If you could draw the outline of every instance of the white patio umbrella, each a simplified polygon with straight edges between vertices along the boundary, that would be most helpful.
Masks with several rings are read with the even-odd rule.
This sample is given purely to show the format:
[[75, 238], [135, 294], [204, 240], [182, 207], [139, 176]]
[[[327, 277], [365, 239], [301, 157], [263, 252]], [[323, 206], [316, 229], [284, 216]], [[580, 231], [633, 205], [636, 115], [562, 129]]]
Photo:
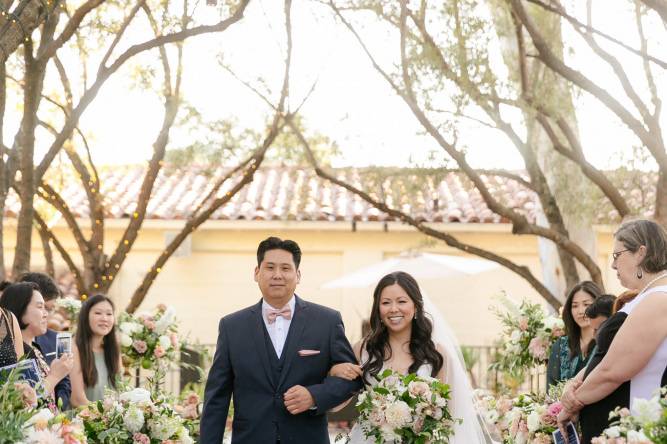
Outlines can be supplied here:
[[322, 289], [349, 288], [366, 288], [374, 285], [386, 274], [396, 271], [403, 271], [409, 273], [416, 279], [444, 279], [471, 276], [499, 268], [498, 264], [482, 259], [476, 259], [436, 254], [407, 252], [397, 257], [388, 259], [343, 276], [322, 285]]

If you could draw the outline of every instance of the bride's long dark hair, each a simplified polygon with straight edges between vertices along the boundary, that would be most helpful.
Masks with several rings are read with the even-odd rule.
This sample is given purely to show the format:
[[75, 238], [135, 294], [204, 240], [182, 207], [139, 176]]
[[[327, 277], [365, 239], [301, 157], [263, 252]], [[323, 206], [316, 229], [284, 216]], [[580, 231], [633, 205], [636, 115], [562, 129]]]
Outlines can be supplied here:
[[414, 373], [425, 363], [431, 364], [432, 368], [431, 376], [435, 377], [444, 364], [444, 358], [437, 350], [432, 338], [433, 323], [424, 315], [422, 294], [416, 281], [411, 275], [405, 272], [398, 271], [386, 275], [378, 282], [373, 295], [373, 305], [370, 320], [370, 331], [363, 340], [361, 349], [368, 352], [368, 362], [363, 365], [363, 381], [370, 381], [369, 376], [374, 376], [381, 372], [384, 361], [391, 358], [392, 352], [388, 342], [389, 336], [387, 328], [382, 322], [379, 309], [381, 292], [387, 287], [397, 284], [404, 290], [413, 302], [415, 307], [415, 316], [413, 320], [409, 345], [409, 350], [414, 361], [407, 371]]

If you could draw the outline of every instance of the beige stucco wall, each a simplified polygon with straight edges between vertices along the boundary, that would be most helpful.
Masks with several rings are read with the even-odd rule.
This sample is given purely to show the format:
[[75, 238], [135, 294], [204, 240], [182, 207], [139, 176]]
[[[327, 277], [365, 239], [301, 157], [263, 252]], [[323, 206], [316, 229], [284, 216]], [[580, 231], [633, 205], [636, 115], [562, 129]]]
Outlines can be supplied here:
[[[252, 277], [257, 243], [271, 234], [296, 240], [304, 251], [301, 267], [302, 279], [296, 292], [305, 299], [335, 308], [342, 312], [349, 339], [359, 340], [362, 320], [369, 312], [373, 288], [348, 290], [324, 290], [320, 287], [326, 282], [409, 249], [456, 255], [462, 254], [440, 242], [434, 242], [410, 228], [399, 224], [389, 224], [386, 232], [382, 223], [358, 223], [354, 233], [350, 223], [307, 222], [211, 221], [193, 234], [190, 255], [171, 258], [156, 280], [143, 304], [143, 310], [162, 302], [176, 307], [184, 332], [203, 343], [215, 343], [218, 320], [224, 315], [257, 302], [261, 296]], [[496, 303], [496, 296], [505, 292], [517, 301], [523, 298], [540, 302], [540, 298], [525, 281], [511, 272], [502, 268], [475, 277], [456, 280], [421, 280], [421, 284], [451, 324], [461, 343], [468, 345], [488, 345], [498, 338], [499, 324], [488, 308]], [[120, 307], [124, 307], [147, 270], [166, 244], [165, 233], [177, 231], [182, 221], [146, 221], [131, 253], [112, 286], [110, 294]], [[536, 275], [541, 276], [535, 237], [511, 235], [509, 225], [449, 224], [444, 227], [465, 242], [499, 253], [518, 263], [529, 266]], [[602, 267], [608, 291], [619, 291], [614, 271], [609, 268], [611, 245], [611, 227], [597, 227], [599, 263]], [[107, 225], [108, 244], [119, 238], [127, 221], [110, 221]], [[76, 252], [76, 247], [62, 224], [56, 224], [54, 230], [70, 251]], [[9, 222], [6, 226], [6, 261], [10, 265], [14, 236], [13, 226]], [[43, 268], [43, 256], [39, 239], [35, 238], [33, 256], [33, 269]]]

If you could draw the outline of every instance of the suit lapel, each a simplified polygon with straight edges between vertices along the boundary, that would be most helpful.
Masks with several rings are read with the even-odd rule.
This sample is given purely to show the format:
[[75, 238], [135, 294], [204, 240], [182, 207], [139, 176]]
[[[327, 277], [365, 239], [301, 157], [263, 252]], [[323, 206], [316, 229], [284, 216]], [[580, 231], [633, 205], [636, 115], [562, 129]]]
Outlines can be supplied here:
[[252, 329], [251, 327], [253, 341], [255, 345], [255, 349], [259, 355], [262, 363], [262, 366], [265, 372], [270, 385], [275, 389], [274, 380], [271, 371], [264, 333], [265, 325], [262, 316], [262, 299], [260, 302], [251, 309], [251, 321]]
[[297, 352], [298, 346], [301, 342], [302, 334], [307, 321], [307, 314], [308, 304], [297, 296], [294, 297], [296, 298], [295, 305], [296, 309], [292, 320], [290, 326], [285, 346], [283, 350], [284, 360], [283, 369], [277, 387], [280, 388], [284, 382], [289, 372], [292, 363]]

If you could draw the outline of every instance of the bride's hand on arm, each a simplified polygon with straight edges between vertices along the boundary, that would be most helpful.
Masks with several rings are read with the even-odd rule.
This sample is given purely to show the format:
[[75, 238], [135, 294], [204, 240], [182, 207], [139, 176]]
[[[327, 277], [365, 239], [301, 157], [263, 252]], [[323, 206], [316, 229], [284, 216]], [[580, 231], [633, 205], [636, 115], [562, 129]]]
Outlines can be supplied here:
[[341, 378], [348, 380], [354, 380], [362, 375], [362, 370], [360, 365], [349, 363], [341, 363], [333, 365], [329, 372], [329, 375]]

